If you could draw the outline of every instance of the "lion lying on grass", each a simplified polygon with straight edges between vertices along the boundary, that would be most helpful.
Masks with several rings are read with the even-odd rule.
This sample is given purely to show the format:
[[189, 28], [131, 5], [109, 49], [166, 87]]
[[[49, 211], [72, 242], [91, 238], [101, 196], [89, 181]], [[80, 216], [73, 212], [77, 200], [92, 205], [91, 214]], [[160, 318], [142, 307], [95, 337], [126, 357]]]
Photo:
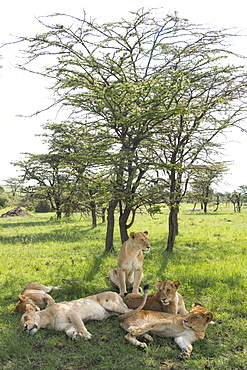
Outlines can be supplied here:
[[123, 244], [119, 253], [117, 268], [109, 271], [109, 276], [107, 276], [111, 284], [114, 288], [118, 288], [122, 297], [127, 292], [127, 288], [132, 290], [134, 294], [139, 292], [141, 282], [143, 278], [142, 266], [143, 264], [143, 252], [146, 253], [150, 251], [150, 245], [148, 237], [148, 232], [146, 231], [144, 232], [136, 232], [138, 233], [131, 232], [128, 240]]
[[[156, 280], [156, 286], [159, 290], [154, 294], [148, 294], [146, 302], [142, 310], [148, 310], [165, 312], [173, 314], [187, 314], [188, 312], [185, 307], [184, 303], [183, 298], [177, 291], [180, 285], [180, 281], [163, 281]], [[130, 293], [125, 296], [124, 301], [129, 308], [134, 309], [138, 308], [141, 303], [143, 299], [143, 295], [132, 293]]]
[[41, 284], [36, 284], [32, 283], [28, 285], [27, 285], [25, 289], [22, 291], [21, 295], [18, 295], [19, 302], [17, 304], [14, 311], [11, 312], [13, 313], [26, 312], [26, 306], [27, 304], [31, 305], [34, 309], [35, 310], [39, 311], [39, 310], [47, 307], [55, 303], [54, 299], [48, 294], [46, 293], [49, 293], [53, 290], [61, 289], [59, 287], [49, 286], [45, 286]]
[[[187, 314], [183, 315], [179, 314], [173, 315], [167, 313], [147, 310], [141, 310], [142, 304], [138, 309], [118, 317], [121, 325], [128, 333], [125, 337], [129, 342], [141, 348], [145, 348], [147, 347], [146, 343], [138, 341], [137, 336], [142, 336], [147, 340], [151, 341], [152, 337], [146, 333], [150, 332], [156, 334], [161, 337], [173, 337], [175, 341], [182, 351], [180, 355], [181, 359], [189, 358], [193, 348], [192, 343], [197, 340], [204, 338], [206, 329], [209, 323], [213, 320], [213, 314], [201, 306], [200, 302], [196, 302], [193, 309]], [[144, 295], [145, 301], [147, 294], [147, 290], [146, 289]]]
[[54, 304], [41, 311], [37, 311], [30, 305], [26, 305], [27, 312], [22, 316], [20, 324], [21, 327], [30, 334], [34, 334], [41, 328], [54, 329], [59, 331], [64, 330], [69, 337], [73, 339], [77, 339], [82, 337], [89, 340], [91, 336], [84, 325], [84, 321], [93, 320], [101, 320], [114, 315], [117, 315], [129, 312], [130, 310], [124, 303], [119, 294], [110, 291], [97, 294], [76, 300], [72, 301]]

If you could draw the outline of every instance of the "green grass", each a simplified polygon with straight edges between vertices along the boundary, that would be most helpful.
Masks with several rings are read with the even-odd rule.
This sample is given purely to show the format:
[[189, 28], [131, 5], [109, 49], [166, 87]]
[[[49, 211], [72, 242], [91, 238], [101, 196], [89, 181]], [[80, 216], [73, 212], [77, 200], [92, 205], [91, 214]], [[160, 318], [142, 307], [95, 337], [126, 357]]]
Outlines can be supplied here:
[[149, 344], [147, 351], [142, 351], [127, 342], [124, 338], [125, 333], [119, 325], [116, 317], [98, 322], [87, 322], [86, 326], [92, 335], [91, 341], [71, 341], [64, 333], [50, 330], [41, 330], [34, 336], [29, 336], [18, 328], [21, 315], [12, 315], [11, 311], [17, 302], [16, 297], [28, 283], [33, 282], [49, 285], [60, 285], [63, 289], [51, 293], [56, 302], [75, 299], [111, 289], [104, 278], [110, 269], [116, 266], [117, 257], [121, 245], [118, 230], [115, 233], [115, 251], [111, 253], [104, 253], [105, 225], [101, 224], [95, 229], [91, 229], [91, 223], [89, 219], [78, 217], [70, 221], [57, 221], [48, 214], [36, 214], [31, 218], [22, 218], [0, 219], [0, 368], [4, 370], [15, 369], [69, 370], [100, 369], [104, 370], [131, 369], [187, 370], [200, 369], [246, 369], [247, 357], [247, 302], [246, 298], [247, 278], [247, 210], [245, 206], [240, 214], [234, 214], [232, 209], [224, 208], [216, 213], [210, 212], [206, 215], [199, 212], [192, 212], [190, 205], [184, 205], [179, 214], [179, 233], [173, 253], [167, 255], [165, 251], [167, 234], [167, 208], [152, 220], [146, 213], [139, 214], [131, 231], [141, 231], [148, 230], [150, 234], [151, 250], [149, 254], [145, 255], [144, 266], [145, 283], [150, 283], [150, 292], [155, 292], [155, 281], [168, 279], [181, 281], [180, 292], [183, 296], [188, 310], [197, 299], [215, 315], [215, 324], [208, 327], [205, 339], [195, 343], [191, 359], [184, 362], [177, 361], [179, 350], [172, 339], [164, 339], [154, 336], [154, 341]]

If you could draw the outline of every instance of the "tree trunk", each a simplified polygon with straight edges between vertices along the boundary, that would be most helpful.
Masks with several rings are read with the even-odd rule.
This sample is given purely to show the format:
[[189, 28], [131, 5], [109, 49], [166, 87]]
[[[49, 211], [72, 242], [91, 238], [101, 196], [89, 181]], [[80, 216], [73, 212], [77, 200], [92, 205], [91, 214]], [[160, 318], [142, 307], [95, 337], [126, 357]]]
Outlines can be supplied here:
[[107, 211], [107, 227], [106, 236], [105, 247], [105, 251], [113, 251], [114, 249], [113, 243], [114, 225], [115, 221], [114, 212], [118, 202], [117, 200], [110, 202]]
[[106, 207], [104, 207], [103, 206], [101, 215], [102, 223], [105, 223], [106, 219], [105, 215], [106, 211]]
[[120, 234], [122, 243], [123, 243], [128, 239], [128, 235], [127, 230], [129, 227], [129, 225], [127, 225], [128, 218], [130, 214], [131, 210], [132, 209], [127, 207], [123, 210], [125, 211], [120, 214], [119, 220]]
[[205, 199], [203, 203], [204, 205], [204, 209], [203, 207], [204, 213], [207, 213], [207, 208], [209, 200], [209, 192], [210, 190], [208, 185], [205, 190], [205, 197], [204, 197]]
[[215, 207], [214, 212], [216, 212], [217, 211], [219, 207], [220, 201], [219, 195], [217, 195], [216, 198], [216, 209]]
[[57, 210], [56, 213], [57, 219], [61, 219], [62, 213], [60, 210]]
[[172, 252], [173, 250], [175, 239], [175, 238], [178, 233], [178, 217], [179, 207], [174, 205], [170, 207], [169, 220], [169, 229], [167, 245], [166, 251], [168, 252]]
[[92, 228], [95, 228], [97, 225], [96, 207], [96, 206], [95, 202], [91, 201], [90, 204], [91, 213], [92, 219]]

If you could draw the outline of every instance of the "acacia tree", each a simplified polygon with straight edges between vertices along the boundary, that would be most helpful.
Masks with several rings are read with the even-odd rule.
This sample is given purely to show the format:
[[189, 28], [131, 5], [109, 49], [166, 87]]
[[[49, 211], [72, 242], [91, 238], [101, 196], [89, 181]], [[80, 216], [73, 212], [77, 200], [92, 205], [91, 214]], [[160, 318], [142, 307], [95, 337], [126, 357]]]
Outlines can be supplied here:
[[86, 131], [81, 122], [67, 121], [60, 124], [50, 123], [43, 125], [45, 132], [41, 137], [44, 137], [49, 149], [49, 155], [58, 157], [69, 175], [70, 185], [70, 194], [63, 206], [68, 217], [71, 212], [83, 209], [91, 213], [92, 221], [92, 227], [97, 227], [97, 208], [105, 204], [106, 200], [105, 198], [108, 182], [106, 176], [103, 171], [99, 172], [99, 153], [97, 146], [90, 143], [90, 136]]
[[154, 16], [151, 11], [141, 10], [132, 14], [132, 19], [108, 24], [100, 24], [90, 19], [56, 15], [52, 17], [53, 24], [40, 21], [48, 31], [32, 38], [21, 38], [29, 43], [29, 61], [44, 57], [51, 56], [51, 64], [40, 73], [54, 80], [53, 90], [57, 97], [56, 103], [71, 107], [71, 114], [75, 117], [84, 115], [83, 122], [91, 136], [91, 144], [97, 144], [100, 149], [98, 153], [100, 161], [111, 173], [111, 198], [108, 209], [108, 220], [106, 242], [106, 250], [112, 250], [113, 244], [114, 212], [118, 203], [122, 204], [119, 221], [123, 241], [127, 238], [128, 218], [134, 208], [144, 200], [139, 196], [138, 190], [145, 182], [150, 171], [163, 172], [163, 180], [169, 192], [167, 203], [170, 207], [168, 244], [167, 250], [172, 251], [178, 228], [178, 218], [179, 204], [185, 192], [191, 167], [198, 161], [205, 158], [215, 137], [229, 126], [238, 124], [243, 117], [246, 73], [239, 67], [235, 67], [224, 62], [228, 54], [223, 45], [228, 33], [219, 30], [209, 30], [191, 23], [174, 15], [160, 19]]
[[165, 188], [170, 190], [163, 200], [170, 206], [169, 223], [169, 231], [166, 251], [173, 251], [175, 237], [178, 233], [178, 219], [179, 205], [186, 192], [189, 180], [195, 166], [199, 164], [211, 163], [212, 154], [219, 150], [220, 145], [216, 138], [231, 126], [237, 126], [246, 115], [246, 89], [244, 81], [246, 73], [239, 67], [219, 63], [226, 55], [219, 46], [221, 40], [220, 36], [203, 34], [197, 35], [197, 41], [189, 43], [186, 38], [185, 44], [181, 43], [179, 47], [175, 45], [174, 59], [170, 66], [174, 77], [174, 83], [177, 87], [176, 93], [171, 106], [178, 113], [170, 119], [170, 125], [166, 135], [160, 135], [156, 136], [154, 144], [156, 148], [157, 162], [157, 168], [162, 170], [163, 174], [158, 176], [162, 178]]
[[20, 190], [22, 183], [20, 178], [15, 178], [11, 177], [4, 181], [6, 184], [6, 186], [10, 188], [13, 199], [14, 198], [19, 190]]
[[213, 184], [217, 184], [222, 177], [224, 173], [228, 170], [226, 163], [220, 162], [206, 165], [199, 165], [194, 168], [191, 178], [190, 185], [192, 189], [191, 194], [195, 202], [199, 202], [203, 205], [203, 209], [204, 213], [207, 213], [208, 204], [212, 198], [214, 193], [212, 187]]
[[227, 197], [232, 203], [234, 208], [234, 212], [241, 212], [242, 202], [242, 194], [239, 192], [234, 191], [232, 194], [228, 194]]
[[64, 206], [69, 200], [72, 201], [74, 185], [75, 180], [71, 175], [59, 156], [56, 154], [45, 154], [37, 155], [27, 153], [25, 160], [13, 162], [14, 165], [20, 167], [22, 174], [23, 183], [30, 181], [35, 183], [26, 187], [25, 192], [40, 194], [42, 198], [50, 202], [52, 210], [56, 212], [57, 218], [60, 219], [64, 210]]

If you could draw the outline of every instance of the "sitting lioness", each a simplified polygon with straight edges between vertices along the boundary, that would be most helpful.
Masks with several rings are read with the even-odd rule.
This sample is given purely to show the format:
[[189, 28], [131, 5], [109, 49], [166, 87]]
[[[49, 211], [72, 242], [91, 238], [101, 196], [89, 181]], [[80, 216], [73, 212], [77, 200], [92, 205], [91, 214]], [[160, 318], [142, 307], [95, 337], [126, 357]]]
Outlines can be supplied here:
[[[121, 325], [128, 333], [125, 337], [128, 341], [137, 346], [143, 348], [147, 347], [146, 343], [138, 341], [136, 337], [141, 336], [150, 341], [152, 337], [146, 333], [151, 332], [162, 337], [173, 337], [178, 346], [182, 349], [180, 356], [181, 359], [189, 358], [193, 348], [192, 343], [197, 340], [204, 338], [206, 329], [213, 318], [212, 312], [211, 313], [201, 306], [199, 302], [196, 302], [193, 309], [186, 315], [177, 314], [173, 315], [167, 313], [147, 310], [140, 310], [141, 305], [138, 309], [118, 317]], [[147, 291], [145, 291], [144, 297], [147, 296]]]
[[[148, 294], [146, 302], [142, 309], [144, 310], [148, 310], [165, 312], [173, 314], [187, 314], [188, 312], [185, 307], [184, 301], [182, 296], [177, 291], [180, 285], [180, 281], [163, 281], [156, 280], [156, 286], [159, 290], [154, 294]], [[139, 307], [143, 299], [143, 295], [133, 293], [129, 293], [124, 297], [124, 301], [129, 308], [134, 309]]]
[[18, 295], [19, 302], [17, 304], [14, 311], [11, 312], [13, 313], [26, 312], [26, 305], [28, 304], [32, 306], [37, 311], [55, 303], [54, 299], [48, 294], [46, 294], [50, 292], [53, 290], [61, 289], [59, 287], [49, 286], [45, 286], [41, 284], [38, 284], [32, 283], [28, 285], [27, 285], [25, 289], [22, 291], [21, 295]]
[[91, 336], [84, 325], [83, 321], [94, 320], [101, 320], [114, 315], [117, 315], [129, 312], [130, 310], [124, 303], [119, 294], [110, 291], [97, 294], [76, 300], [62, 303], [56, 303], [48, 307], [41, 311], [37, 311], [30, 305], [26, 305], [27, 312], [22, 316], [20, 324], [22, 328], [30, 334], [34, 334], [41, 328], [60, 330], [64, 330], [69, 337], [73, 339], [77, 339], [82, 337], [89, 340]]
[[143, 262], [143, 252], [146, 253], [150, 251], [150, 245], [148, 237], [148, 232], [147, 231], [143, 232], [136, 232], [138, 233], [131, 232], [128, 240], [123, 244], [119, 253], [117, 268], [109, 271], [109, 276], [107, 277], [109, 281], [114, 288], [118, 288], [122, 297], [127, 293], [127, 288], [132, 290], [133, 293], [138, 293], [139, 291], [141, 282], [143, 278], [142, 266]]

